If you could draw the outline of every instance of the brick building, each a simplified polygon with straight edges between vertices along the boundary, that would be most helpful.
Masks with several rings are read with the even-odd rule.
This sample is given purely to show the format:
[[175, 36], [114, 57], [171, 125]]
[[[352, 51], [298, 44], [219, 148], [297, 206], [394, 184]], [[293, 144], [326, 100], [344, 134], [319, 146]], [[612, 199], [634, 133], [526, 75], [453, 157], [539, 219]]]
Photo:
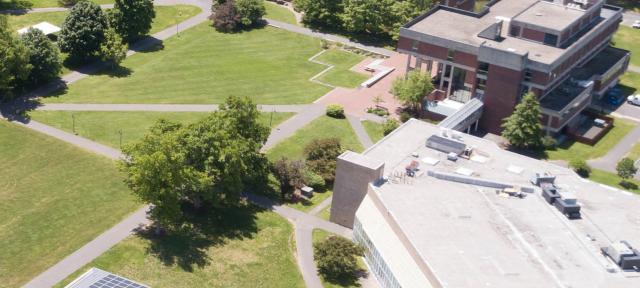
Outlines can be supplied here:
[[554, 133], [578, 127], [581, 117], [576, 117], [594, 101], [601, 100], [606, 91], [617, 83], [619, 76], [625, 72], [629, 62], [629, 52], [608, 46], [622, 18], [622, 8], [604, 4], [605, 0], [491, 0], [481, 9], [470, 7], [476, 1], [455, 1], [458, 8], [440, 5], [415, 19], [401, 28], [398, 51], [409, 55], [407, 70], [418, 69], [431, 72], [437, 90], [427, 97], [424, 107], [426, 116], [442, 119], [453, 114], [473, 98], [481, 100], [484, 105], [479, 124], [482, 129], [494, 133], [500, 133], [502, 119], [510, 115], [523, 94], [532, 90], [540, 100], [543, 114], [541, 120], [548, 132]]

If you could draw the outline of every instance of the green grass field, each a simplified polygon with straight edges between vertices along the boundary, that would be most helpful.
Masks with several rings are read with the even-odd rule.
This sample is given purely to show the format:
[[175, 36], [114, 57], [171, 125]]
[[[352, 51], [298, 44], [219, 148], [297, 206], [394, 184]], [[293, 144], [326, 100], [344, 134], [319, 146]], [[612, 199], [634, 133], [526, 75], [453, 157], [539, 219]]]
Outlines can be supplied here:
[[269, 1], [265, 1], [266, 15], [263, 17], [270, 19], [295, 25], [299, 25], [298, 24], [295, 17], [293, 13], [285, 7]]
[[634, 160], [640, 160], [640, 142], [638, 143], [636, 143], [626, 156], [627, 157]]
[[276, 160], [285, 157], [292, 159], [304, 159], [303, 153], [304, 147], [314, 139], [335, 137], [340, 139], [343, 148], [357, 152], [363, 151], [363, 147], [358, 140], [352, 128], [346, 119], [337, 119], [326, 116], [322, 116], [299, 130], [292, 136], [284, 140], [273, 147], [267, 152], [269, 159]]
[[254, 102], [262, 104], [283, 104], [309, 103], [328, 92], [329, 88], [307, 80], [324, 69], [322, 65], [309, 62], [308, 58], [320, 51], [320, 40], [271, 27], [236, 33], [226, 34], [217, 32], [206, 22], [195, 27], [180, 33], [180, 37], [172, 37], [164, 42], [164, 47], [157, 51], [137, 54], [123, 61], [124, 75], [114, 75], [106, 73], [89, 77], [70, 85], [67, 91], [56, 97], [45, 98], [44, 102], [90, 103], [219, 103], [231, 95], [252, 97]]
[[370, 75], [355, 72], [349, 70], [350, 68], [364, 60], [364, 56], [342, 50], [332, 49], [315, 58], [315, 60], [336, 66], [317, 79], [322, 82], [331, 84], [337, 86], [351, 88], [355, 88], [368, 79]]
[[324, 209], [318, 214], [316, 215], [322, 219], [329, 221], [330, 217], [330, 212], [331, 206], [329, 206]]
[[382, 139], [384, 137], [384, 133], [383, 129], [382, 124], [373, 122], [371, 121], [363, 121], [362, 123], [367, 133], [373, 142], [376, 143]]
[[546, 153], [549, 160], [563, 160], [570, 161], [574, 159], [580, 159], [584, 160], [597, 158], [605, 155], [608, 151], [610, 149], [617, 144], [619, 140], [623, 138], [635, 126], [631, 122], [617, 118], [614, 123], [614, 127], [600, 140], [593, 146], [568, 140], [568, 141], [554, 150], [547, 150]]
[[[621, 186], [620, 183], [622, 180], [617, 174], [601, 170], [596, 169], [592, 169], [592, 170], [589, 176], [590, 180], [620, 189], [630, 191], [640, 195], [640, 189], [629, 189]], [[640, 181], [633, 179], [626, 180], [633, 183], [638, 187], [640, 187]]]
[[290, 207], [304, 212], [308, 212], [322, 202], [331, 196], [333, 192], [329, 190], [325, 190], [327, 191], [316, 191], [313, 196], [310, 200], [295, 202], [297, 203], [290, 203], [286, 205]]
[[[37, 8], [61, 7], [57, 0], [0, 0], [0, 9], [16, 9]], [[92, 0], [92, 2], [99, 4], [111, 4], [115, 2], [112, 0]]]
[[0, 126], [0, 170], [3, 174], [0, 178], [0, 248], [0, 287], [19, 287], [120, 221], [140, 206], [122, 181], [122, 177], [111, 160], [84, 151], [73, 146], [2, 120]]
[[[111, 112], [81, 111], [32, 111], [30, 114], [33, 120], [64, 130], [68, 132], [73, 132], [73, 118], [75, 118], [75, 131], [79, 136], [119, 149], [120, 147], [120, 135], [119, 131], [122, 131], [122, 145], [132, 141], [140, 139], [151, 125], [161, 118], [186, 124], [195, 122], [209, 114], [205, 112]], [[270, 113], [261, 113], [261, 122], [268, 126], [271, 121], [272, 128], [292, 116], [294, 113], [274, 113], [272, 118]]]
[[613, 41], [616, 47], [627, 50], [631, 52], [631, 63], [632, 65], [640, 67], [640, 46], [637, 44], [640, 43], [640, 30], [631, 28], [623, 25], [620, 25], [617, 32], [614, 34]]
[[[292, 240], [293, 229], [290, 223], [273, 212], [258, 212], [256, 219], [244, 224], [233, 224], [242, 233], [242, 237], [223, 237], [219, 240], [217, 235], [212, 235], [208, 238], [197, 241], [185, 240], [179, 236], [166, 236], [161, 241], [138, 236], [131, 236], [115, 246], [56, 286], [61, 288], [91, 267], [97, 267], [129, 278], [156, 288], [207, 287], [305, 287], [293, 255]], [[193, 262], [196, 264], [185, 267]], [[238, 218], [232, 218], [236, 223]], [[184, 250], [193, 252], [188, 254]], [[213, 240], [217, 243], [208, 243]]]

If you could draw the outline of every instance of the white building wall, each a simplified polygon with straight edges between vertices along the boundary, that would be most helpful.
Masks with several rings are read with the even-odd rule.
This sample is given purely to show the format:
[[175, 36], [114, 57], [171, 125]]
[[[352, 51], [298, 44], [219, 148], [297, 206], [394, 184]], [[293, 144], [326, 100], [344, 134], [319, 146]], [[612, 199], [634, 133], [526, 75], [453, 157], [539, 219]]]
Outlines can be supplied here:
[[[370, 268], [377, 270], [379, 275], [374, 274], [377, 278], [384, 277], [389, 279], [378, 279], [383, 288], [397, 288], [396, 286], [404, 288], [428, 288], [432, 287], [430, 283], [401, 242], [368, 195], [363, 200], [356, 213], [356, 224], [354, 227], [354, 235], [359, 243], [364, 237], [371, 241], [366, 246], [374, 245], [375, 253], [371, 247], [365, 247], [370, 250], [367, 253], [367, 261], [370, 266], [379, 266]], [[382, 259], [384, 263], [380, 263], [380, 259], [370, 259], [374, 254], [378, 257]], [[387, 277], [390, 273], [394, 277]]]

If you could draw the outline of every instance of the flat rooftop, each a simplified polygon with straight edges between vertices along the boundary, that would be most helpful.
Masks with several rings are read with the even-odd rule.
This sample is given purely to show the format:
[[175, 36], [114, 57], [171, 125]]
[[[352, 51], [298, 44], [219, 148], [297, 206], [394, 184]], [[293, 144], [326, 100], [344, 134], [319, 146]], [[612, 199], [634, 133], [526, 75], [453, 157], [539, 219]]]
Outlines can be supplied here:
[[567, 7], [552, 3], [543, 1], [540, 1], [524, 11], [513, 19], [520, 22], [534, 24], [534, 25], [556, 31], [562, 31], [581, 18], [585, 13], [585, 11]]
[[[367, 156], [385, 162], [385, 176], [390, 180], [375, 189], [388, 213], [394, 218], [411, 243], [445, 287], [640, 287], [640, 272], [609, 273], [606, 268], [613, 263], [600, 253], [600, 248], [608, 245], [613, 241], [625, 240], [637, 247], [640, 243], [640, 196], [584, 180], [568, 169], [503, 150], [493, 142], [462, 133], [463, 142], [475, 149], [472, 160], [460, 159], [456, 162], [449, 161], [444, 153], [425, 147], [425, 141], [429, 136], [442, 133], [439, 127], [413, 119], [363, 153]], [[536, 173], [547, 172], [557, 177], [556, 185], [575, 194], [582, 207], [582, 219], [569, 220], [541, 197], [538, 189], [523, 199], [498, 195], [494, 189], [437, 179], [427, 175], [429, 170], [454, 174], [463, 172], [478, 178], [503, 182], [524, 187], [534, 187], [528, 180]], [[415, 160], [420, 161], [420, 169], [414, 178], [394, 180], [393, 174], [403, 172], [407, 164]]]
[[[536, 42], [509, 36], [506, 28], [502, 28], [502, 41], [495, 41], [477, 36], [478, 34], [500, 20], [510, 21], [522, 17], [529, 18], [538, 17], [534, 11], [531, 16], [521, 15], [521, 13], [528, 14], [531, 7], [544, 7], [548, 10], [558, 12], [554, 7], [545, 7], [556, 5], [535, 0], [502, 0], [489, 7], [489, 12], [481, 17], [476, 17], [457, 12], [444, 9], [438, 9], [423, 19], [404, 28], [411, 31], [476, 47], [483, 45], [500, 50], [507, 51], [520, 55], [529, 54], [529, 59], [546, 65], [550, 65], [560, 58], [573, 44], [564, 49], [541, 44]], [[566, 25], [581, 13], [584, 13], [577, 10], [567, 9], [565, 14], [552, 21], [536, 21], [532, 23], [544, 27], [549, 26], [553, 29], [558, 29], [558, 25]], [[601, 14], [602, 20], [593, 29], [607, 22], [606, 20], [616, 16], [618, 12], [603, 6]]]

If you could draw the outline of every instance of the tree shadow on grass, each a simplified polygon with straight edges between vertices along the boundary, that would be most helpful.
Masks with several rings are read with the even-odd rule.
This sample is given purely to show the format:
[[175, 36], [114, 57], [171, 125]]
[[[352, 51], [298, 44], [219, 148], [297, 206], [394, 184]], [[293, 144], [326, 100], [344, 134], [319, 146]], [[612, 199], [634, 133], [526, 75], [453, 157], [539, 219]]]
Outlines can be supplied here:
[[[22, 0], [12, 0], [8, 1], [0, 1], [0, 10], [24, 10], [29, 9], [34, 5], [31, 2]], [[22, 14], [26, 13], [26, 11], [25, 10]]]
[[208, 250], [213, 247], [224, 245], [230, 240], [238, 240], [254, 237], [258, 231], [256, 221], [257, 213], [264, 210], [254, 205], [238, 205], [207, 212], [188, 213], [187, 225], [176, 231], [171, 231], [167, 235], [157, 236], [153, 233], [153, 229], [143, 230], [137, 234], [142, 237], [149, 240], [151, 245], [147, 248], [147, 252], [157, 257], [167, 266], [177, 265], [185, 271], [191, 272], [196, 268], [206, 267], [211, 261]]
[[336, 277], [329, 277], [323, 276], [323, 279], [327, 282], [342, 287], [361, 287], [359, 280], [360, 278], [364, 278], [368, 277], [368, 272], [363, 269], [359, 269], [355, 274], [351, 275], [343, 275]]
[[129, 45], [129, 50], [135, 51], [137, 53], [151, 53], [163, 50], [165, 48], [163, 40], [161, 40], [151, 36], [147, 36], [137, 40]]

